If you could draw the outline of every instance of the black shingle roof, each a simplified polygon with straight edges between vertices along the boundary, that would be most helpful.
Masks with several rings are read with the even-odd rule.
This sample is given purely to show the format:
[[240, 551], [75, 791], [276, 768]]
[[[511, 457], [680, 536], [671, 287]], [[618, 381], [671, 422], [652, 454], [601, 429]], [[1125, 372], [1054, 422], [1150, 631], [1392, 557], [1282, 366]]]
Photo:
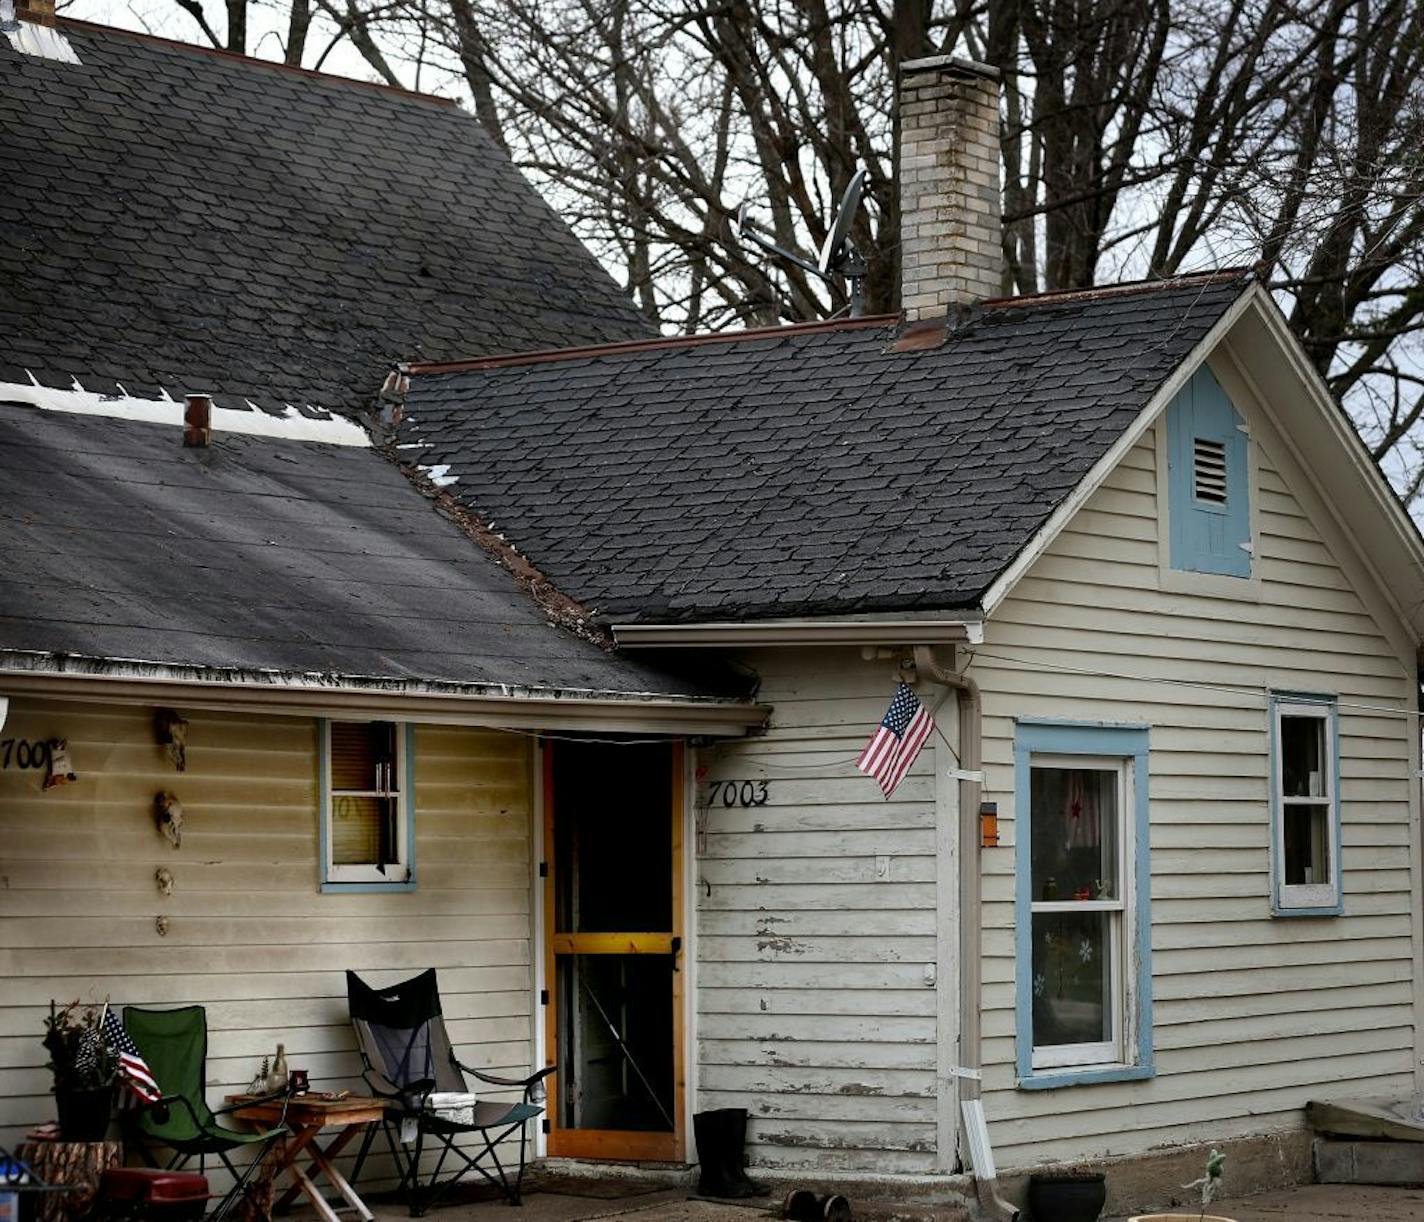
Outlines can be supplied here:
[[1245, 287], [1241, 277], [989, 305], [974, 313], [935, 350], [891, 352], [898, 330], [891, 324], [798, 330], [690, 344], [675, 343], [416, 375], [401, 436], [422, 465], [449, 464], [455, 496], [504, 534], [566, 593], [612, 620], [676, 621], [972, 607]]
[[60, 22], [83, 66], [21, 55], [0, 37], [0, 382], [27, 382], [27, 370], [45, 385], [112, 391], [117, 381], [135, 396], [212, 391], [220, 404], [360, 406], [370, 401], [390, 362], [628, 339], [649, 331], [630, 303], [467, 113], [437, 101], [112, 30]]
[[551, 624], [511, 576], [433, 508], [386, 457], [370, 449], [219, 433], [210, 449], [183, 449], [177, 427], [46, 411], [0, 401], [0, 549], [6, 568], [0, 587], [0, 649], [221, 668], [631, 693], [698, 694], [729, 690], [721, 681], [675, 677], [653, 665], [612, 654]]

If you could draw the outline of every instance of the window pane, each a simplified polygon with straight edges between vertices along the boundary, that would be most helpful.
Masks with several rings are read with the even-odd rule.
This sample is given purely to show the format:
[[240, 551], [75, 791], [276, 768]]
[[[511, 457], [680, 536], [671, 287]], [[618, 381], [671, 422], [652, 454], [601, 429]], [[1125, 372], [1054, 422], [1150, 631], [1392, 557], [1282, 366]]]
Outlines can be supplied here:
[[1120, 880], [1116, 877], [1118, 853], [1118, 771], [1036, 767], [1031, 770], [1032, 898], [1036, 901], [1120, 898]]
[[398, 861], [396, 841], [397, 800], [360, 796], [336, 795], [331, 798], [331, 860], [334, 865], [384, 865]]
[[377, 784], [377, 765], [383, 766], [382, 783], [391, 791], [398, 789], [400, 779], [395, 768], [396, 750], [396, 726], [389, 722], [334, 722], [330, 726], [331, 756], [331, 785], [333, 790], [374, 790], [382, 787]]
[[1325, 756], [1324, 743], [1325, 719], [1316, 717], [1281, 716], [1281, 761], [1283, 792], [1287, 797], [1322, 797], [1326, 795], [1324, 767]]
[[1033, 1046], [1111, 1042], [1113, 1038], [1110, 922], [1119, 918], [1114, 912], [1037, 913], [1032, 916], [1033, 954]]
[[1283, 827], [1285, 880], [1286, 885], [1325, 884], [1331, 883], [1329, 823], [1329, 807], [1324, 805], [1300, 805], [1285, 806]]

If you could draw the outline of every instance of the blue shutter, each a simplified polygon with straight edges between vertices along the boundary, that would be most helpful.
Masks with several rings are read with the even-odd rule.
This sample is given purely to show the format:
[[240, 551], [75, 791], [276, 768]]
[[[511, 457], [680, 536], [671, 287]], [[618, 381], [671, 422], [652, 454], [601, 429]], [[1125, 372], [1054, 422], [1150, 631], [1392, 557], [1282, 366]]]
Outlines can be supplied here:
[[1203, 365], [1177, 395], [1166, 413], [1171, 564], [1177, 570], [1245, 577], [1251, 574], [1251, 556], [1245, 545], [1251, 543], [1247, 451], [1248, 441], [1241, 418], [1209, 370]]

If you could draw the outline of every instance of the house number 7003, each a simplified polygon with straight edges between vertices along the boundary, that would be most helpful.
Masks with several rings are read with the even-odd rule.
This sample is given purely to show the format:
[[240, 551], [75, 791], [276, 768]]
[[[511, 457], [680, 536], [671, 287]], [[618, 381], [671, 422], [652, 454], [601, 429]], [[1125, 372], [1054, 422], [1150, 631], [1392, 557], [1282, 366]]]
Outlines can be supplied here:
[[20, 769], [47, 769], [51, 761], [51, 750], [47, 741], [43, 740], [32, 741], [23, 739], [0, 739], [0, 768], [8, 769], [12, 767]]
[[720, 797], [721, 804], [727, 808], [738, 806], [745, 807], [753, 807], [765, 805], [769, 801], [768, 784], [767, 780], [729, 780], [709, 782], [709, 806], [716, 805]]

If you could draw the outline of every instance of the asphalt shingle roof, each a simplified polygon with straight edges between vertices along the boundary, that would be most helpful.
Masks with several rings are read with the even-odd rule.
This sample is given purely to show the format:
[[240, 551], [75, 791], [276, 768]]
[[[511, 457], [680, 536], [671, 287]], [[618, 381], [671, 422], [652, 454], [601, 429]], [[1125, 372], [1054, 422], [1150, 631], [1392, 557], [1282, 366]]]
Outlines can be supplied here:
[[0, 549], [7, 559], [0, 587], [0, 649], [234, 669], [609, 692], [703, 695], [731, 690], [718, 680], [675, 676], [649, 663], [612, 654], [551, 624], [515, 580], [435, 509], [383, 455], [373, 449], [219, 433], [210, 449], [183, 449], [178, 427], [48, 411], [0, 401]]
[[973, 312], [935, 350], [891, 351], [899, 330], [894, 324], [786, 331], [706, 342], [640, 347], [416, 374], [400, 439], [421, 465], [448, 465], [452, 492], [540, 567], [561, 590], [609, 619], [664, 622], [972, 607], [1245, 287], [1241, 277], [1217, 277], [1107, 292], [997, 303]]
[[620, 340], [649, 333], [648, 324], [472, 118], [451, 104], [113, 30], [60, 21], [83, 66], [22, 55], [0, 39], [0, 383], [27, 383], [29, 371], [44, 385], [112, 393], [116, 381], [135, 397], [206, 390], [223, 406], [308, 404], [346, 410], [368, 404], [391, 362]]

